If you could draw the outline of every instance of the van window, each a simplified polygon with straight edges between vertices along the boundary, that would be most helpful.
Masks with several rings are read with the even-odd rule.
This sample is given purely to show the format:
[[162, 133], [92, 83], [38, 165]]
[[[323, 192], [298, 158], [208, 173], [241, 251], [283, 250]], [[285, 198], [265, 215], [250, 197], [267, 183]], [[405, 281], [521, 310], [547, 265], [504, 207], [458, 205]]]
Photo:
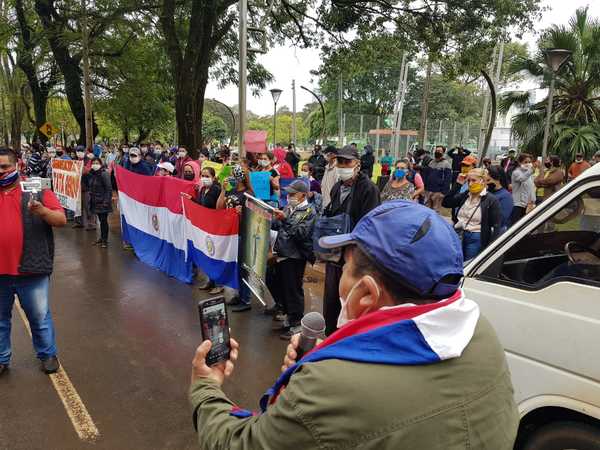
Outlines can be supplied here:
[[479, 277], [488, 280], [515, 284], [530, 289], [538, 289], [561, 280], [593, 284], [600, 286], [600, 188], [592, 188], [564, 207], [552, 217], [497, 258]]

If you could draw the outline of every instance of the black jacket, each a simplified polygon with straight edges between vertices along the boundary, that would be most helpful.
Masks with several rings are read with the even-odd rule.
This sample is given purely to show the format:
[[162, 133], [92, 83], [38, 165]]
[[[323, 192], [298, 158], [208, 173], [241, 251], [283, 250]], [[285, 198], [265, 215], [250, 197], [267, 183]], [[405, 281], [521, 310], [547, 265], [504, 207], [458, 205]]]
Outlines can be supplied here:
[[203, 188], [200, 189], [195, 200], [197, 203], [207, 208], [216, 209], [216, 204], [219, 196], [221, 192], [221, 185], [215, 182], [207, 190]]
[[371, 153], [367, 153], [363, 155], [362, 155], [360, 159], [361, 163], [361, 171], [365, 173], [368, 177], [368, 178], [372, 178], [373, 172], [373, 168], [375, 161], [374, 155]]
[[292, 212], [289, 206], [284, 210], [286, 217], [283, 221], [274, 221], [272, 228], [278, 231], [277, 238], [274, 247], [274, 251], [278, 256], [296, 259], [306, 260], [313, 264], [315, 260], [312, 241], [313, 235], [313, 231], [316, 218], [315, 206], [309, 203], [305, 206], [299, 207]]
[[90, 209], [93, 214], [112, 213], [112, 184], [109, 173], [104, 169], [101, 169], [97, 171], [91, 171], [88, 175], [88, 190], [90, 194]]
[[[348, 195], [342, 204], [340, 204], [340, 188], [343, 182], [339, 181], [333, 186], [331, 193], [331, 201], [323, 213], [327, 217], [332, 217], [347, 212], [349, 207], [349, 211], [352, 221], [353, 228], [363, 216], [380, 204], [380, 193], [377, 187], [364, 173], [360, 172], [353, 187], [353, 191]], [[352, 204], [348, 205], [348, 202], [351, 197]]]
[[[502, 228], [502, 215], [499, 201], [494, 195], [488, 192], [487, 194], [481, 197], [481, 250], [485, 248], [499, 236]], [[460, 192], [461, 185], [457, 184], [444, 198], [442, 206], [446, 208], [457, 208], [457, 211], [464, 204], [468, 197], [469, 192]]]
[[54, 249], [54, 241], [52, 227], [39, 217], [31, 213], [28, 206], [29, 199], [29, 195], [22, 194], [21, 199], [21, 211], [23, 226], [23, 243], [21, 260], [18, 268], [20, 273], [33, 274], [51, 274], [53, 269]]

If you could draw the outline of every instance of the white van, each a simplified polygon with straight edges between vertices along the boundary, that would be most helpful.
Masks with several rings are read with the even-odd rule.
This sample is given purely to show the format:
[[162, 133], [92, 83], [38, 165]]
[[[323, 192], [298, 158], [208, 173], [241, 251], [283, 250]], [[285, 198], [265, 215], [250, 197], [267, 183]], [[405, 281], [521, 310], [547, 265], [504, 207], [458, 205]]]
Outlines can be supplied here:
[[597, 164], [558, 192], [511, 228], [465, 267], [464, 287], [467, 297], [477, 302], [496, 330], [506, 352], [521, 418], [515, 450], [600, 450], [600, 164]]

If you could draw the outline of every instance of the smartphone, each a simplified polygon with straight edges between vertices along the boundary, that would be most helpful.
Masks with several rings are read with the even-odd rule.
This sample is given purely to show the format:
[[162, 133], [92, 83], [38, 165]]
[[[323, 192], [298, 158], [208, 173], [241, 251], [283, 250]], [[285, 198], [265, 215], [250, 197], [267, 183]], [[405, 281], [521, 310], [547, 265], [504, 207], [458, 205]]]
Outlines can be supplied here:
[[211, 349], [206, 358], [206, 363], [210, 366], [229, 359], [230, 351], [230, 339], [229, 326], [226, 306], [224, 296], [217, 297], [201, 301], [198, 304], [199, 314], [203, 340], [209, 340], [213, 343]]

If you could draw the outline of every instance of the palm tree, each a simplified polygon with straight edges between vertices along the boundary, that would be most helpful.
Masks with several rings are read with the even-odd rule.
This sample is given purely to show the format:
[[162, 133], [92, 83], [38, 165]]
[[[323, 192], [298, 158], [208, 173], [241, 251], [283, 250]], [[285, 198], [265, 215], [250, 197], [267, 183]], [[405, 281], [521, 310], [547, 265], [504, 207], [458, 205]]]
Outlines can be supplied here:
[[[600, 147], [600, 22], [596, 19], [588, 17], [588, 8], [582, 8], [577, 10], [567, 26], [554, 26], [544, 32], [540, 40], [538, 50], [532, 57], [515, 61], [510, 68], [512, 73], [523, 73], [529, 77], [537, 80], [545, 89], [549, 86], [552, 74], [546, 64], [543, 49], [548, 48], [560, 48], [572, 51], [572, 58], [560, 70], [556, 76], [556, 88], [553, 103], [552, 121], [555, 125], [550, 137], [550, 148], [561, 156], [565, 163], [572, 161], [576, 152], [581, 152], [589, 156]], [[537, 155], [541, 153], [546, 115], [547, 98], [539, 102], [533, 102], [529, 92], [515, 91], [504, 94], [500, 99], [499, 112], [506, 115], [513, 105], [521, 111], [512, 118], [512, 132], [522, 143], [523, 150]]]

